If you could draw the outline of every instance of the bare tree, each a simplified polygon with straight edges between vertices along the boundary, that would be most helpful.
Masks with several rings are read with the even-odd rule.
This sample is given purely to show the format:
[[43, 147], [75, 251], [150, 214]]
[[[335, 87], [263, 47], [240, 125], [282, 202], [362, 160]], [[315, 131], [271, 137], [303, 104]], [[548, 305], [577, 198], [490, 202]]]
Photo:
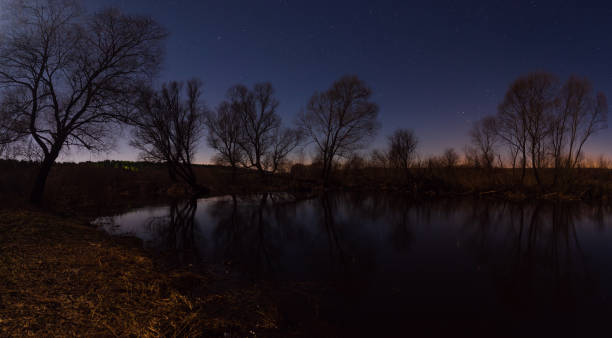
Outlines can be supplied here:
[[554, 116], [550, 120], [550, 133], [555, 172], [554, 185], [557, 182], [561, 169], [572, 169], [577, 166], [582, 155], [582, 148], [591, 135], [607, 127], [607, 101], [604, 93], [593, 94], [592, 85], [588, 79], [571, 76], [560, 90], [556, 101], [557, 105]]
[[389, 161], [392, 167], [403, 170], [407, 173], [412, 164], [415, 156], [418, 143], [418, 139], [412, 130], [402, 129], [397, 129], [392, 135], [388, 137], [388, 148], [389, 146], [388, 155]]
[[4, 136], [0, 135], [0, 158], [2, 158], [7, 153], [8, 145], [9, 147], [9, 142], [7, 141], [3, 141], [2, 138]]
[[335, 82], [330, 89], [324, 92], [316, 92], [311, 98], [305, 111], [300, 114], [298, 123], [303, 131], [314, 143], [322, 160], [322, 177], [326, 185], [329, 181], [333, 164], [337, 157], [344, 157], [365, 146], [370, 139], [376, 134], [379, 126], [377, 119], [379, 110], [378, 105], [370, 101], [372, 91], [365, 83], [355, 76], [344, 76]]
[[442, 160], [444, 164], [447, 168], [452, 168], [456, 167], [457, 164], [459, 159], [459, 155], [457, 153], [454, 148], [447, 148], [444, 152], [442, 156]]
[[346, 160], [343, 164], [343, 170], [351, 172], [349, 171], [355, 172], [364, 169], [366, 165], [366, 161], [363, 157], [362, 155], [357, 152], [356, 152], [348, 156]]
[[284, 165], [289, 154], [300, 145], [302, 138], [301, 133], [297, 130], [281, 127], [282, 120], [276, 112], [278, 101], [274, 97], [273, 87], [268, 83], [256, 84], [252, 90], [242, 85], [237, 85], [229, 89], [227, 94], [228, 100], [220, 105], [216, 115], [209, 115], [205, 121], [209, 130], [208, 144], [218, 152], [217, 159], [222, 163], [228, 163], [235, 170], [239, 163], [248, 168], [255, 168], [261, 173], [275, 173], [280, 167]]
[[496, 120], [492, 117], [486, 117], [474, 123], [470, 132], [471, 143], [476, 151], [479, 163], [487, 169], [492, 169], [496, 158], [496, 154], [495, 147], [498, 141], [495, 122]]
[[610, 169], [610, 160], [606, 158], [603, 154], [600, 154], [597, 158], [596, 163], [596, 167], [599, 169]]
[[558, 81], [554, 75], [543, 72], [534, 72], [518, 78], [511, 85], [499, 109], [499, 121], [498, 135], [503, 135], [503, 140], [517, 149], [516, 153], [521, 153], [522, 159], [523, 176], [525, 170], [527, 158], [531, 158], [531, 164], [537, 184], [542, 185], [539, 170], [546, 162], [546, 144], [550, 129], [550, 124], [557, 101]]
[[237, 85], [229, 89], [227, 96], [228, 96], [232, 109], [237, 113], [240, 118], [242, 131], [238, 144], [243, 152], [242, 163], [245, 167], [255, 168], [261, 173], [265, 173], [266, 170], [264, 161], [266, 156], [271, 152], [271, 148], [273, 148], [277, 133], [281, 125], [281, 120], [279, 116], [276, 112], [278, 105], [278, 100], [274, 98], [274, 91], [271, 83], [261, 83], [254, 86], [253, 90], [250, 90], [246, 87], [242, 85]]
[[0, 101], [0, 158], [6, 154], [8, 150], [10, 145], [18, 138], [18, 133], [12, 119], [11, 113], [13, 108], [8, 106], [10, 103], [5, 100]]
[[232, 109], [232, 105], [228, 102], [224, 100], [214, 112], [210, 112], [206, 115], [205, 122], [208, 132], [207, 141], [209, 146], [218, 152], [215, 157], [215, 163], [231, 165], [232, 170], [232, 178], [235, 178], [237, 167], [243, 160], [244, 155], [239, 144], [242, 137], [242, 132], [241, 119], [237, 111]]
[[266, 169], [271, 173], [277, 172], [279, 168], [286, 164], [288, 155], [301, 144], [303, 139], [301, 131], [296, 129], [286, 128], [285, 129], [277, 128], [273, 137], [271, 150], [266, 155], [264, 161]]
[[520, 182], [522, 183], [526, 174], [527, 158], [527, 122], [525, 110], [521, 108], [519, 104], [516, 103], [511, 90], [509, 90], [503, 103], [498, 108], [498, 113], [496, 117], [497, 134], [500, 138], [502, 142], [508, 146], [510, 161], [513, 171], [520, 165], [521, 169], [521, 177]]
[[389, 166], [389, 160], [388, 153], [384, 151], [377, 149], [375, 149], [371, 151], [369, 158], [369, 162], [370, 166], [376, 167], [379, 168], [388, 168]]
[[475, 168], [479, 168], [482, 167], [481, 160], [478, 150], [472, 146], [468, 145], [467, 144], [464, 148], [464, 164], [469, 167]]
[[0, 95], [16, 97], [19, 103], [11, 113], [14, 120], [27, 127], [23, 132], [33, 139], [43, 153], [42, 162], [30, 196], [32, 203], [41, 204], [46, 180], [52, 166], [64, 147], [78, 146], [91, 150], [103, 150], [107, 148], [109, 138], [115, 134], [115, 124], [126, 110], [127, 103], [132, 99], [135, 86], [145, 81], [158, 69], [162, 52], [161, 42], [165, 35], [164, 30], [150, 18], [122, 14], [116, 10], [105, 10], [92, 15], [85, 15], [75, 1], [21, 1], [15, 2], [11, 16], [14, 21], [10, 28], [2, 32], [0, 48]]
[[554, 75], [542, 72], [536, 72], [520, 77], [512, 83], [503, 101], [499, 106], [496, 122], [497, 135], [509, 146], [513, 169], [516, 167], [517, 158], [520, 158], [522, 170], [521, 183], [524, 178], [527, 160], [529, 159], [538, 185], [543, 185], [538, 169], [550, 165], [555, 168], [553, 184], [557, 184], [559, 176], [563, 169], [571, 169], [577, 166], [582, 155], [583, 146], [594, 133], [607, 127], [607, 103], [605, 95], [601, 93], [594, 95], [590, 82], [586, 79], [573, 76], [562, 86]]
[[149, 88], [142, 91], [140, 98], [136, 105], [136, 111], [130, 122], [135, 126], [133, 133], [131, 145], [140, 150], [142, 158], [147, 161], [157, 162], [166, 164], [171, 177], [178, 177], [190, 186], [196, 192], [202, 192], [202, 187], [198, 185], [192, 164], [199, 140], [202, 136], [205, 108], [199, 102], [201, 84], [199, 80], [189, 80], [185, 90], [186, 98], [181, 94], [183, 85], [177, 82], [171, 82], [162, 86], [161, 90], [157, 92]]

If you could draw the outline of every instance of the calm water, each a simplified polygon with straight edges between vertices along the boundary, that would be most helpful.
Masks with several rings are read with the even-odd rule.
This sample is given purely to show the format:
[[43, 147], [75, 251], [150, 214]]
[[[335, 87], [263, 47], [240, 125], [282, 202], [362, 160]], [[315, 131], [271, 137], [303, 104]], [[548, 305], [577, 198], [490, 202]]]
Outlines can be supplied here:
[[162, 253], [178, 264], [216, 264], [226, 266], [231, 273], [253, 281], [270, 281], [279, 285], [309, 285], [307, 299], [316, 299], [318, 318], [345, 335], [409, 336], [416, 333], [420, 336], [444, 334], [502, 336], [611, 336], [608, 324], [612, 310], [612, 208], [580, 204], [520, 204], [496, 201], [450, 200], [416, 202], [391, 194], [370, 195], [346, 193], [329, 195], [307, 200], [296, 200], [289, 195], [275, 194], [240, 197], [229, 196], [206, 199], [158, 208], [146, 208], [97, 221], [107, 231], [116, 235], [132, 234], [144, 240], [145, 245]]

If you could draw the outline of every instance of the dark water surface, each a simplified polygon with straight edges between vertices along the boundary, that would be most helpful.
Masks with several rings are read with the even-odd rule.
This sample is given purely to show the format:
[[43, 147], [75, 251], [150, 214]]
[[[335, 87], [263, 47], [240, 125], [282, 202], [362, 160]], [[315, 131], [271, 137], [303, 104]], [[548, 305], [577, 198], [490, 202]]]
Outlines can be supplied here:
[[170, 257], [178, 264], [221, 264], [246, 280], [274, 282], [278, 285], [310, 285], [313, 293], [305, 296], [316, 309], [316, 317], [339, 331], [339, 335], [362, 336], [437, 336], [441, 334], [457, 336], [552, 336], [609, 337], [612, 318], [612, 208], [575, 203], [538, 203], [522, 204], [498, 201], [462, 199], [415, 202], [399, 195], [342, 193], [306, 200], [297, 200], [286, 194], [217, 197], [158, 208], [146, 208], [97, 221], [110, 234], [132, 234], [144, 240], [145, 245]]

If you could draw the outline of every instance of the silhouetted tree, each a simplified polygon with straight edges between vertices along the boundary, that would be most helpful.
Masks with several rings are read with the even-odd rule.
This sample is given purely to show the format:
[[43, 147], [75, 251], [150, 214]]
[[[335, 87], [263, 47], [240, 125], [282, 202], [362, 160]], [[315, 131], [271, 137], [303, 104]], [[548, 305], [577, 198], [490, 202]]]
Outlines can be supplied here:
[[558, 93], [557, 104], [554, 115], [550, 120], [551, 151], [553, 158], [555, 171], [554, 184], [557, 183], [561, 168], [572, 169], [577, 166], [582, 154], [582, 149], [589, 137], [598, 131], [607, 127], [607, 101], [604, 93], [593, 94], [592, 85], [588, 79], [571, 76]]
[[142, 158], [147, 161], [166, 163], [171, 177], [177, 177], [181, 179], [197, 192], [201, 191], [202, 187], [198, 185], [192, 164], [198, 143], [202, 135], [205, 109], [199, 102], [201, 84], [199, 80], [194, 79], [187, 82], [185, 93], [186, 98], [181, 94], [183, 85], [177, 82], [171, 82], [162, 86], [161, 91], [155, 91], [151, 88], [143, 89], [139, 100], [136, 105], [136, 112], [131, 120], [134, 127], [131, 145], [140, 150]]
[[302, 143], [303, 137], [301, 131], [297, 129], [285, 128], [283, 129], [277, 128], [273, 137], [271, 150], [266, 155], [264, 160], [265, 166], [269, 172], [274, 173], [280, 168], [287, 163], [288, 155]]
[[[523, 183], [526, 171], [527, 161], [527, 119], [523, 109], [513, 103], [515, 101], [510, 91], [506, 94], [506, 98], [498, 108], [498, 112], [496, 116], [496, 129], [501, 141], [508, 146], [509, 150], [510, 160], [513, 170], [514, 176], [514, 170], [519, 164], [521, 168], [521, 177], [520, 182]], [[520, 159], [520, 163], [516, 162]]]
[[1, 98], [0, 105], [0, 157], [7, 150], [9, 146], [23, 135], [25, 129], [22, 121], [15, 121], [14, 111], [21, 109], [21, 103], [19, 99], [10, 95], [5, 95]]
[[235, 169], [239, 163], [248, 168], [255, 168], [262, 174], [267, 172], [274, 173], [285, 163], [288, 156], [302, 141], [301, 133], [297, 130], [281, 127], [282, 120], [276, 112], [278, 101], [274, 97], [274, 91], [270, 83], [256, 84], [252, 90], [242, 85], [237, 85], [229, 89], [227, 95], [228, 101], [223, 102], [219, 107], [216, 114], [209, 114], [205, 122], [209, 131], [208, 144], [218, 152], [217, 161], [221, 163], [227, 163]]
[[349, 156], [348, 157], [344, 163], [343, 168], [343, 170], [356, 172], [365, 168], [366, 164], [366, 160], [359, 153], [355, 152]]
[[315, 145], [322, 161], [322, 177], [325, 183], [328, 183], [333, 164], [337, 157], [344, 157], [365, 146], [370, 139], [375, 135], [379, 125], [377, 119], [379, 110], [378, 105], [370, 101], [372, 91], [365, 83], [355, 76], [344, 76], [335, 82], [330, 89], [324, 92], [316, 92], [311, 98], [307, 106], [306, 111], [301, 113], [299, 117], [299, 124], [306, 136], [310, 138]]
[[501, 124], [501, 134], [505, 135], [503, 139], [519, 149], [522, 157], [523, 172], [526, 165], [526, 158], [530, 156], [532, 169], [537, 183], [541, 186], [542, 182], [538, 171], [545, 163], [546, 149], [546, 140], [550, 130], [550, 124], [556, 104], [556, 96], [558, 85], [557, 79], [551, 74], [543, 72], [534, 72], [518, 78], [511, 85], [499, 109]]
[[486, 117], [474, 123], [470, 132], [471, 141], [478, 158], [478, 163], [488, 169], [492, 169], [493, 167], [496, 156], [495, 147], [498, 141], [495, 120], [493, 117]]
[[384, 151], [377, 149], [375, 149], [371, 151], [369, 161], [371, 166], [381, 168], [387, 168], [389, 165], [389, 160], [388, 153]]
[[388, 137], [388, 158], [392, 167], [403, 170], [407, 173], [412, 164], [413, 161], [416, 154], [416, 150], [418, 143], [418, 139], [412, 130], [402, 129], [397, 129], [392, 135]]
[[64, 147], [78, 146], [90, 150], [103, 150], [108, 148], [108, 139], [117, 133], [115, 123], [122, 118], [128, 104], [134, 97], [134, 88], [156, 72], [161, 58], [161, 41], [165, 36], [164, 30], [150, 18], [122, 14], [116, 10], [104, 10], [93, 15], [85, 15], [75, 1], [49, 1], [25, 1], [15, 2], [10, 18], [14, 20], [10, 29], [3, 30], [0, 47], [0, 96], [17, 98], [18, 102], [10, 113], [14, 121], [18, 121], [26, 128], [22, 132], [32, 138], [43, 154], [42, 162], [30, 196], [31, 203], [41, 204], [46, 181], [52, 166]]
[[450, 168], [454, 168], [457, 164], [459, 159], [459, 155], [457, 153], [454, 148], [447, 148], [444, 152], [441, 158], [443, 162], [445, 167]]
[[521, 182], [524, 178], [526, 165], [529, 158], [538, 185], [542, 185], [539, 169], [548, 165], [550, 159], [555, 170], [553, 185], [557, 184], [559, 176], [563, 169], [573, 169], [579, 164], [584, 144], [593, 134], [607, 126], [607, 102], [604, 93], [593, 94], [591, 83], [586, 79], [573, 76], [562, 86], [554, 75], [541, 72], [534, 72], [521, 77], [513, 82], [499, 107], [496, 122], [497, 135], [509, 146], [513, 169], [516, 165], [516, 161], [520, 156], [522, 171]]
[[238, 143], [244, 156], [241, 158], [243, 166], [257, 169], [261, 173], [266, 172], [265, 163], [265, 157], [271, 153], [275, 143], [278, 130], [281, 125], [281, 119], [276, 112], [278, 105], [278, 101], [274, 96], [274, 91], [272, 85], [268, 83], [261, 83], [255, 85], [252, 91], [242, 85], [237, 85], [229, 89], [227, 94], [231, 107], [240, 119], [241, 133]]
[[469, 167], [475, 168], [479, 168], [482, 167], [481, 162], [481, 160], [478, 152], [474, 147], [467, 145], [464, 148], [464, 157], [465, 165]]
[[0, 159], [6, 153], [9, 146], [14, 141], [16, 137], [9, 112], [9, 111], [5, 106], [5, 102], [0, 102]]
[[241, 120], [237, 111], [233, 109], [229, 102], [224, 101], [219, 106], [215, 112], [210, 112], [206, 115], [205, 122], [208, 131], [207, 139], [208, 145], [216, 151], [215, 163], [230, 165], [232, 169], [232, 178], [235, 178], [236, 171], [238, 166], [243, 160], [244, 155], [239, 144], [242, 134]]
[[3, 140], [3, 136], [1, 134], [0, 137], [0, 158], [2, 158], [5, 154], [8, 148], [9, 142]]

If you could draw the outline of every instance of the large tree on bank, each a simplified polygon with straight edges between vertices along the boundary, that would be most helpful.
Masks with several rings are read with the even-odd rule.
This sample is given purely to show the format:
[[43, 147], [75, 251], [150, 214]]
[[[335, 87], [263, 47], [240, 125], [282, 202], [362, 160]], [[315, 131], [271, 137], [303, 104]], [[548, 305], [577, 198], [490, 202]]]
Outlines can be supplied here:
[[198, 145], [204, 130], [204, 117], [206, 113], [206, 107], [200, 102], [201, 88], [201, 81], [193, 79], [186, 83], [172, 82], [163, 85], [161, 89], [144, 88], [136, 105], [136, 110], [130, 122], [134, 127], [132, 136], [131, 145], [140, 150], [142, 159], [153, 162], [164, 163], [167, 167], [170, 177], [174, 179], [179, 178], [185, 183], [189, 185], [194, 193], [199, 194], [208, 190], [198, 184], [196, 175], [192, 166]]
[[340, 157], [345, 157], [357, 150], [365, 147], [378, 130], [379, 124], [377, 119], [379, 109], [378, 105], [370, 100], [372, 90], [361, 80], [357, 76], [347, 75], [334, 82], [331, 88], [323, 92], [316, 92], [311, 98], [304, 112], [300, 114], [298, 123], [303, 133], [314, 143], [322, 161], [322, 178], [325, 184], [329, 183], [333, 162]]
[[30, 137], [40, 149], [42, 155], [41, 164], [32, 189], [30, 199], [33, 204], [42, 204], [45, 183], [55, 161], [65, 147], [82, 147], [90, 151], [106, 149], [119, 121], [128, 113], [131, 100], [135, 99], [134, 90], [141, 83], [149, 80], [159, 67], [165, 31], [150, 18], [124, 14], [114, 9], [107, 9], [90, 15], [84, 12], [77, 1], [59, 0], [11, 1], [9, 8], [11, 12], [9, 25], [0, 32], [0, 96], [12, 102], [11, 121], [20, 121], [14, 124], [23, 127], [18, 131], [24, 139]]

